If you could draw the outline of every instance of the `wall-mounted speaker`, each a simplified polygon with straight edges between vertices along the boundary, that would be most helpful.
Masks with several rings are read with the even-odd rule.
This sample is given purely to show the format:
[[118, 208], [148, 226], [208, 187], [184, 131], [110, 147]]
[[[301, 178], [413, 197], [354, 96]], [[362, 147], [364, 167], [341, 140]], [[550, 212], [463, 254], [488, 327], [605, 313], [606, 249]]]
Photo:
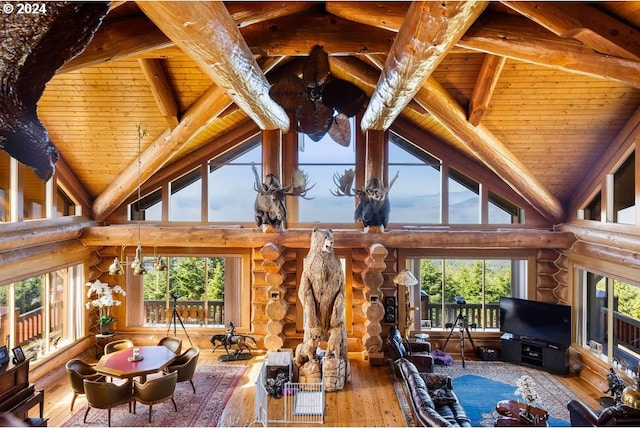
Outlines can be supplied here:
[[388, 323], [396, 323], [396, 315], [397, 311], [396, 298], [393, 296], [388, 296], [384, 298], [384, 318], [383, 322]]

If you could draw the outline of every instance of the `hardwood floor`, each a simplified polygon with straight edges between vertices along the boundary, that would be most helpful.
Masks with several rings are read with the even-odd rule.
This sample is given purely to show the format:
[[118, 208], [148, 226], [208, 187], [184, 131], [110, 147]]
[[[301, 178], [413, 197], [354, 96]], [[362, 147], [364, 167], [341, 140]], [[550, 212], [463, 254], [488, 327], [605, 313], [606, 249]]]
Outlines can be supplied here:
[[[347, 384], [343, 390], [326, 394], [326, 401], [324, 426], [406, 426], [405, 419], [399, 404], [386, 366], [373, 366], [359, 359], [350, 359], [351, 369], [351, 382]], [[221, 426], [260, 426], [254, 422], [254, 386], [264, 359], [264, 355], [255, 355], [251, 360], [220, 363], [217, 358], [225, 351], [213, 352], [209, 349], [202, 349], [198, 365], [246, 365], [247, 369], [239, 385], [228, 402], [220, 422]], [[36, 387], [45, 389], [45, 415], [49, 420], [49, 426], [61, 426], [71, 415], [69, 408], [72, 395], [63, 366], [53, 371], [43, 378], [36, 381]], [[598, 397], [604, 394], [582, 381], [576, 376], [558, 377], [583, 400], [594, 409], [598, 408]], [[86, 402], [83, 397], [78, 397], [73, 411], [80, 409]]]

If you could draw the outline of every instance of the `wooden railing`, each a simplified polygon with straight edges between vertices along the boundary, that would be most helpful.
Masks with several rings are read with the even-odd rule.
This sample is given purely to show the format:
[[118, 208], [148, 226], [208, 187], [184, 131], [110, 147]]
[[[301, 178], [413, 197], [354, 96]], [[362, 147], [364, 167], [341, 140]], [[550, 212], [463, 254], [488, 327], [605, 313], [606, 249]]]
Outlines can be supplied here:
[[[640, 354], [640, 321], [634, 319], [614, 310], [613, 323], [613, 329], [615, 342], [615, 346], [619, 344], [624, 346], [637, 354]], [[606, 336], [608, 328], [608, 318], [607, 314], [608, 310], [605, 306], [605, 308], [601, 308], [601, 312], [603, 321], [603, 331]]]
[[[460, 313], [467, 318], [469, 325], [475, 324], [479, 328], [499, 328], [500, 315], [499, 308], [499, 303], [491, 304], [486, 304], [484, 310], [481, 304], [470, 304], [460, 305], [456, 303], [448, 303], [444, 305], [444, 310], [441, 303], [433, 303], [423, 305], [422, 319], [431, 321], [432, 328], [445, 328], [447, 323], [454, 323]], [[443, 309], [445, 317], [443, 325]]]
[[[34, 348], [38, 348], [38, 342], [44, 338], [45, 326], [44, 320], [45, 312], [43, 307], [39, 307], [27, 312], [17, 314], [15, 334], [16, 338], [15, 342], [17, 346], [21, 346], [27, 350]], [[61, 331], [63, 327], [62, 325], [63, 313], [62, 315], [63, 306], [62, 302], [55, 302], [52, 306], [50, 315], [51, 325], [51, 333], [58, 332], [49, 336], [58, 336]], [[8, 324], [5, 319], [0, 322], [3, 326]], [[5, 334], [12, 334], [9, 332], [2, 332]], [[19, 312], [19, 308], [15, 311]], [[50, 337], [53, 341], [54, 337]]]
[[175, 322], [179, 324], [180, 320], [185, 324], [214, 326], [215, 325], [224, 325], [224, 302], [219, 300], [206, 302], [199, 300], [179, 300], [175, 302], [175, 313], [181, 319], [174, 319], [174, 306], [173, 301], [168, 308], [165, 300], [144, 300], [144, 325], [164, 325]]

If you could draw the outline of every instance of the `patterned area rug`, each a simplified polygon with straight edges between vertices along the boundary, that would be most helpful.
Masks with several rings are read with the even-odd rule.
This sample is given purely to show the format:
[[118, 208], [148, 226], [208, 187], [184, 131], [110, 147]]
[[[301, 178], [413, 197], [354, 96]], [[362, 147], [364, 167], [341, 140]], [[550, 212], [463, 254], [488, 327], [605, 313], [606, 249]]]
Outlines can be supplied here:
[[[228, 401], [243, 375], [246, 368], [242, 366], [230, 365], [216, 365], [212, 366], [198, 366], [193, 380], [196, 388], [195, 395], [189, 382], [182, 382], [177, 384], [174, 396], [179, 411], [176, 413], [170, 400], [153, 406], [151, 425], [148, 422], [149, 406], [138, 403], [136, 407], [136, 414], [128, 413], [128, 405], [122, 405], [112, 409], [111, 420], [111, 426], [128, 427], [151, 426], [176, 426], [205, 427], [218, 426], [221, 415]], [[86, 404], [75, 412], [71, 418], [65, 422], [63, 426], [68, 427], [107, 426], [107, 411], [99, 409], [90, 409], [86, 424], [82, 421], [87, 407]], [[78, 398], [76, 402], [82, 404], [85, 398]]]
[[[493, 426], [498, 415], [494, 409], [497, 402], [504, 399], [519, 399], [513, 394], [517, 388], [516, 381], [523, 375], [528, 374], [535, 383], [534, 388], [540, 397], [536, 405], [548, 411], [550, 416], [549, 426], [570, 426], [569, 415], [566, 405], [572, 399], [577, 399], [576, 395], [550, 373], [540, 370], [498, 361], [467, 361], [464, 369], [460, 361], [456, 361], [452, 366], [435, 366], [435, 372], [449, 375], [452, 379], [454, 391], [468, 415], [474, 426]], [[411, 410], [410, 398], [403, 382], [395, 378], [393, 371], [390, 372], [392, 377], [400, 405], [403, 409], [408, 427], [417, 425]]]

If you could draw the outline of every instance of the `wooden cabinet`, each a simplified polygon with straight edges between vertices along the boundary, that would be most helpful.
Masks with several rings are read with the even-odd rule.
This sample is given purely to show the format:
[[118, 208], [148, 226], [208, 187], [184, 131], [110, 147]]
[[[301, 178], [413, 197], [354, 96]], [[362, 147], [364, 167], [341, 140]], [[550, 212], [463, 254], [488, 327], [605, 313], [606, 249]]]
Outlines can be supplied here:
[[504, 334], [501, 339], [502, 347], [502, 361], [526, 365], [532, 367], [539, 368], [554, 373], [566, 375], [568, 368], [568, 352], [566, 347], [561, 347], [542, 341], [529, 340], [524, 338], [517, 339], [510, 335]]

